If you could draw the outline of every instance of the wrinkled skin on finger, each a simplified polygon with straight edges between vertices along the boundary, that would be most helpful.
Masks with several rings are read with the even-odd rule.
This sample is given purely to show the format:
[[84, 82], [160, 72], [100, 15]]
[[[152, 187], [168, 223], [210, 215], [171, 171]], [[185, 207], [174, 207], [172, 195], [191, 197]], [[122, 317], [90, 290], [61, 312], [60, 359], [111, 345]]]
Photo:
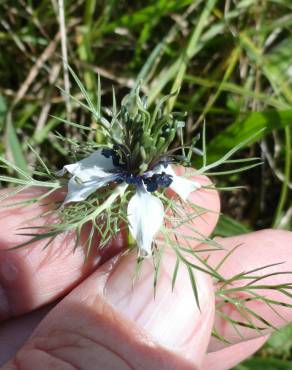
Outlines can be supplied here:
[[37, 369], [41, 362], [46, 369], [50, 366], [60, 369], [91, 369], [93, 365], [98, 369], [183, 369], [195, 370], [200, 369], [209, 340], [214, 318], [214, 298], [211, 278], [200, 272], [196, 273], [201, 311], [195, 301], [187, 270], [179, 271], [175, 287], [172, 292], [170, 268], [174, 267], [175, 259], [172, 254], [165, 255], [163, 260], [155, 298], [153, 294], [153, 267], [150, 260], [144, 261], [138, 278], [133, 282], [133, 275], [136, 264], [136, 256], [131, 254], [112, 259], [101, 267], [74, 290], [55, 307], [36, 329], [29, 340], [10, 362], [1, 369], [17, 369], [20, 363], [22, 369]]
[[48, 313], [52, 309], [54, 305], [51, 304], [42, 308], [26, 314], [16, 317], [14, 317], [1, 323], [0, 326], [0, 366], [2, 365], [14, 356], [18, 349], [22, 347], [33, 331], [41, 321]]

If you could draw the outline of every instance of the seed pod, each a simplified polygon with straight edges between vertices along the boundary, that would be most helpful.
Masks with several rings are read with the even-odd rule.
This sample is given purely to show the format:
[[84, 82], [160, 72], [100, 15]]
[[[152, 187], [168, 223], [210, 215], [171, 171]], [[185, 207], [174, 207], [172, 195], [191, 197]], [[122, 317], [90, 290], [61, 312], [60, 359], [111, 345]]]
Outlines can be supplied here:
[[145, 163], [142, 163], [139, 167], [141, 175], [142, 174], [147, 171], [148, 167], [149, 166]]
[[156, 149], [156, 153], [159, 155], [161, 152], [161, 151], [165, 144], [165, 137], [163, 137], [161, 136], [158, 141]]
[[142, 160], [145, 161], [147, 157], [146, 158], [146, 154], [145, 150], [143, 146], [140, 147], [140, 152]]

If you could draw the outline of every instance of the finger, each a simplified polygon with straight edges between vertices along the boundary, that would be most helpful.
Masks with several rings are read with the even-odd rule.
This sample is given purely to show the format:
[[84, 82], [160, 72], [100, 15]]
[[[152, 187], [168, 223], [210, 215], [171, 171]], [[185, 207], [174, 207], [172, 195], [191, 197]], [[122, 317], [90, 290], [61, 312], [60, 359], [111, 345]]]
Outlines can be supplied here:
[[201, 310], [197, 306], [186, 269], [181, 268], [178, 272], [176, 283], [173, 292], [171, 286], [175, 257], [165, 254], [162, 259], [160, 273], [154, 298], [153, 281], [153, 265], [151, 260], [144, 260], [138, 277], [133, 282], [133, 278], [136, 268], [136, 256], [132, 255], [116, 257], [102, 266], [66, 297], [42, 322], [25, 345], [2, 370], [14, 369], [13, 364], [17, 363], [25, 369], [39, 369], [39, 362], [45, 369], [49, 362], [53, 368], [90, 370], [94, 368], [107, 370], [138, 369], [142, 370], [151, 369], [165, 369], [196, 370], [200, 368], [209, 339], [213, 321], [214, 307], [214, 299], [212, 283], [208, 276], [199, 272], [195, 273]]
[[[194, 248], [205, 240], [213, 231], [217, 223], [220, 212], [220, 200], [218, 192], [208, 177], [201, 175], [196, 175], [196, 172], [192, 169], [177, 165], [176, 170], [177, 175], [182, 176], [186, 176], [187, 179], [198, 182], [202, 187], [191, 193], [186, 204], [177, 197], [176, 201], [178, 208], [179, 215], [177, 217], [178, 221], [171, 222], [171, 226], [170, 229], [178, 223], [183, 225], [175, 228], [175, 234], [181, 246]], [[169, 196], [174, 196], [174, 192], [168, 192]], [[185, 223], [181, 221], [186, 220]]]
[[19, 317], [8, 320], [0, 325], [0, 366], [9, 360], [25, 342], [30, 336], [32, 332], [35, 328], [49, 311], [54, 306], [50, 305], [42, 308]]
[[[266, 266], [281, 263], [277, 265], [272, 266], [253, 272], [248, 276], [259, 277], [263, 277], [269, 274], [271, 276], [258, 280], [251, 284], [252, 279], [241, 279], [233, 281], [232, 288], [241, 287], [250, 284], [244, 292], [242, 287], [240, 292], [229, 293], [228, 297], [236, 297], [242, 300], [242, 311], [244, 315], [240, 313], [240, 307], [230, 303], [226, 303], [221, 306], [220, 311], [235, 321], [247, 324], [253, 323], [260, 328], [266, 327], [265, 322], [267, 322], [274, 327], [281, 327], [292, 320], [292, 308], [287, 306], [292, 304], [291, 292], [292, 272], [291, 247], [292, 245], [292, 233], [287, 231], [275, 230], [264, 230], [244, 235], [217, 240], [225, 249], [225, 251], [218, 251], [210, 253], [209, 263], [216, 267], [228, 252], [232, 251], [219, 270], [224, 277], [228, 279], [241, 272], [246, 272]], [[254, 329], [237, 325], [240, 336], [233, 326], [216, 314], [215, 327], [219, 334], [232, 343], [236, 343], [240, 341], [244, 338], [245, 340], [255, 338], [270, 331], [260, 329], [260, 333]], [[212, 339], [211, 349], [221, 348], [225, 344], [221, 341]], [[255, 318], [251, 312], [258, 314], [264, 321]], [[258, 295], [265, 297], [266, 301], [259, 299]], [[290, 287], [284, 289], [287, 282]], [[281, 289], [276, 287], [282, 284]], [[282, 302], [282, 304], [277, 304], [277, 302]]]
[[[24, 313], [48, 303], [63, 295], [71, 289], [80, 281], [86, 277], [104, 258], [100, 251], [97, 253], [98, 239], [97, 235], [93, 241], [92, 252], [86, 263], [84, 263], [85, 255], [84, 245], [88, 231], [84, 228], [80, 241], [80, 246], [73, 252], [75, 241], [75, 233], [60, 234], [48, 247], [44, 249], [48, 240], [44, 239], [25, 247], [12, 251], [6, 251], [30, 238], [18, 235], [20, 228], [27, 227], [41, 226], [52, 222], [50, 216], [40, 217], [50, 206], [37, 203], [25, 207], [21, 206], [14, 208], [1, 208], [0, 213], [0, 319], [1, 320]], [[125, 244], [124, 238], [120, 235], [101, 251], [115, 253], [122, 249]], [[17, 195], [16, 197], [9, 199], [10, 203], [23, 201], [41, 194], [40, 190], [31, 189]], [[64, 194], [56, 193], [48, 199], [44, 200], [43, 204], [64, 198]]]
[[234, 345], [229, 346], [223, 349], [213, 352], [208, 352], [204, 360], [203, 365], [201, 370], [226, 370], [231, 369], [254, 354], [255, 352], [259, 350], [268, 338], [268, 336], [264, 336], [257, 338], [246, 341], [240, 342]]

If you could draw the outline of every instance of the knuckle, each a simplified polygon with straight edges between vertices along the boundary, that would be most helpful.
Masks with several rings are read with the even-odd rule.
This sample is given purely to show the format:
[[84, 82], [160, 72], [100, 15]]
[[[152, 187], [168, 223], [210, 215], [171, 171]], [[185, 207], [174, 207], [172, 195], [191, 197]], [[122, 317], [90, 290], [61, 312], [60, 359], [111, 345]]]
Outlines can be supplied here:
[[[31, 339], [26, 350], [20, 351], [17, 356], [17, 363], [22, 365], [16, 370], [39, 370], [38, 364], [42, 363], [49, 364], [52, 368], [60, 370], [93, 370], [91, 368], [107, 370], [130, 370], [134, 368], [123, 358], [103, 343], [100, 343], [94, 339], [89, 337], [84, 333], [73, 332], [69, 330], [58, 330], [50, 332], [48, 336], [42, 337], [35, 337]], [[48, 368], [44, 366], [43, 368]]]
[[76, 367], [69, 362], [60, 358], [55, 354], [48, 351], [37, 348], [29, 348], [27, 349], [22, 349], [17, 353], [13, 363], [14, 367], [14, 370], [39, 370], [40, 366], [44, 369], [69, 370], [81, 370]]

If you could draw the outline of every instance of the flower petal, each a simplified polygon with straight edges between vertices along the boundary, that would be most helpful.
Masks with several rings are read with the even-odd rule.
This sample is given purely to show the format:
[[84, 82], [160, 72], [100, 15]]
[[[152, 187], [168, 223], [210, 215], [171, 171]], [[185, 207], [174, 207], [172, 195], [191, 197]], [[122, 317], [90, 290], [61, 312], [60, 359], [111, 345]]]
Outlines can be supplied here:
[[171, 175], [173, 180], [171, 184], [170, 183], [170, 188], [174, 191], [185, 201], [193, 191], [194, 191], [201, 188], [201, 184], [200, 183], [196, 181], [192, 181], [177, 175], [176, 174], [170, 165], [168, 165], [165, 169], [163, 166], [159, 166], [159, 171], [162, 172], [164, 171], [167, 174]]
[[152, 243], [155, 235], [157, 233], [163, 222], [164, 216], [164, 208], [162, 203], [160, 199], [148, 193], [145, 189], [139, 188], [136, 193], [129, 202], [128, 207], [127, 213], [130, 226], [130, 231], [132, 235], [135, 239], [140, 250], [147, 254], [151, 254]]
[[73, 164], [65, 165], [62, 170], [57, 174], [64, 175], [65, 171], [67, 171], [73, 175], [76, 176], [83, 181], [90, 181], [97, 178], [102, 178], [108, 176], [110, 172], [115, 168], [111, 157], [107, 158], [102, 154], [102, 149], [99, 149], [84, 159]]
[[201, 188], [201, 184], [195, 181], [192, 181], [179, 176], [174, 176], [173, 178], [173, 182], [171, 183], [170, 188], [174, 191], [185, 201], [186, 201], [189, 196], [192, 192]]
[[85, 200], [86, 198], [98, 189], [104, 186], [115, 179], [116, 176], [112, 175], [105, 178], [82, 182], [77, 181], [76, 177], [74, 175], [68, 182], [68, 188], [67, 195], [65, 199], [63, 204], [65, 204], [71, 202], [77, 202]]

